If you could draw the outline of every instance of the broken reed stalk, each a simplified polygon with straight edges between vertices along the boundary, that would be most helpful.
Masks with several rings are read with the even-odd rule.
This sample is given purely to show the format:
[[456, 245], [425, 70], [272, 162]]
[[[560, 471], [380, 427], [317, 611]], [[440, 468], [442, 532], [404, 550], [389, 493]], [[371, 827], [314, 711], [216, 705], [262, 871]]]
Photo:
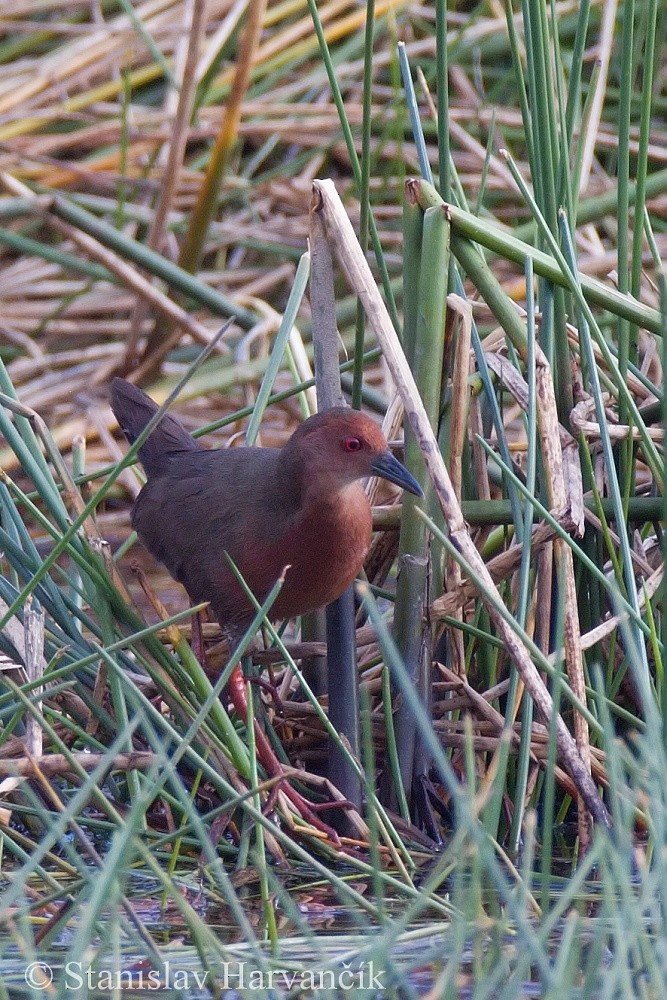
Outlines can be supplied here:
[[[310, 292], [318, 410], [322, 411], [344, 404], [339, 365], [339, 344], [333, 278], [333, 261], [320, 214], [310, 211], [310, 235], [311, 257]], [[360, 758], [360, 723], [353, 584], [326, 608], [327, 678], [330, 722], [347, 742], [350, 751], [356, 759]], [[358, 776], [338, 744], [330, 739], [327, 773], [330, 780], [359, 811], [362, 801], [362, 789]], [[343, 826], [349, 826], [344, 813], [341, 818]]]
[[[358, 244], [352, 226], [332, 181], [316, 179], [313, 183], [314, 209], [322, 214], [329, 239], [336, 248], [338, 258], [348, 280], [360, 298], [402, 399], [412, 429], [418, 440], [449, 530], [452, 545], [480, 581], [479, 594], [510, 656], [521, 676], [542, 717], [548, 721], [553, 717], [553, 700], [527, 650], [501, 612], [502, 600], [486, 566], [470, 537], [448, 473], [410, 370], [386, 308], [377, 288], [369, 266]], [[562, 718], [559, 714], [555, 721], [557, 744], [561, 758], [574, 781], [594, 819], [605, 827], [611, 827], [610, 817], [598, 794], [594, 783]]]

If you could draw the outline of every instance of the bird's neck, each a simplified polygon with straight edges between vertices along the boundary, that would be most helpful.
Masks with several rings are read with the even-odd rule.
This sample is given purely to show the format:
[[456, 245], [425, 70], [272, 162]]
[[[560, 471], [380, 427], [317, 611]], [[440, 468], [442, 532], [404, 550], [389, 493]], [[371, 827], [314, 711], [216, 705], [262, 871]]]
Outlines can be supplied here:
[[305, 461], [299, 452], [289, 452], [287, 448], [283, 450], [278, 475], [279, 489], [283, 510], [289, 509], [293, 515], [299, 516], [307, 511], [316, 510], [321, 514], [328, 510], [333, 512], [339, 511], [352, 503], [358, 504], [364, 492], [359, 480], [344, 482], [321, 467], [314, 468], [310, 462]]

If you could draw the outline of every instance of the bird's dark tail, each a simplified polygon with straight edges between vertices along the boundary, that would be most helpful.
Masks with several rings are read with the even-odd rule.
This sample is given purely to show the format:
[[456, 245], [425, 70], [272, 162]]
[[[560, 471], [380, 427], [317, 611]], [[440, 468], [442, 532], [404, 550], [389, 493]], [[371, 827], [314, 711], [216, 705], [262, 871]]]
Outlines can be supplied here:
[[[158, 476], [166, 471], [170, 456], [177, 452], [196, 450], [200, 447], [176, 419], [166, 414], [139, 450], [139, 455], [147, 476]], [[133, 443], [158, 409], [157, 404], [140, 389], [123, 379], [113, 378], [111, 385], [111, 408], [128, 442]]]

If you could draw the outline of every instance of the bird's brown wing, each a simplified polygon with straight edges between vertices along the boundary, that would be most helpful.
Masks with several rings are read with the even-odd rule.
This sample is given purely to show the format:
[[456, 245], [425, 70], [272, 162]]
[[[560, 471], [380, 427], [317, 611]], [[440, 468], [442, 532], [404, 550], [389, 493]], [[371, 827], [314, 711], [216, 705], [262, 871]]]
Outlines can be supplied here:
[[222, 627], [252, 618], [252, 607], [225, 559], [224, 552], [228, 553], [259, 600], [263, 599], [283, 567], [274, 565], [273, 542], [291, 516], [283, 501], [280, 521], [266, 511], [277, 506], [271, 484], [275, 482], [275, 465], [279, 452], [273, 449], [231, 450], [172, 453], [164, 474], [150, 477], [133, 508], [132, 523], [147, 548], [186, 589], [193, 602], [209, 601]]

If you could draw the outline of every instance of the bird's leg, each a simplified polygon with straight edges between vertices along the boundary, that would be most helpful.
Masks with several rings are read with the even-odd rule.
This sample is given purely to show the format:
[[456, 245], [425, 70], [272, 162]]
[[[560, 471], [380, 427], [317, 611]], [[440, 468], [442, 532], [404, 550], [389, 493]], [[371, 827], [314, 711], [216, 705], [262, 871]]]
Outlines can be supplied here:
[[442, 837], [434, 816], [434, 808], [442, 815], [441, 809], [443, 808], [439, 803], [431, 782], [425, 773], [414, 777], [413, 788], [413, 805], [416, 815], [415, 819], [421, 826], [432, 841], [438, 845], [442, 845]]
[[[257, 754], [269, 777], [280, 778], [283, 792], [301, 816], [314, 827], [324, 834], [336, 845], [340, 845], [340, 840], [334, 829], [321, 821], [315, 813], [315, 807], [292, 787], [281, 763], [256, 719], [252, 718]], [[244, 678], [239, 664], [233, 671], [227, 686], [227, 692], [238, 716], [246, 723], [248, 717], [248, 706]], [[338, 806], [337, 802], [327, 804], [330, 808]], [[341, 803], [344, 807], [347, 803]]]
[[[195, 656], [198, 660], [209, 678], [220, 674], [216, 664], [211, 665], [204, 643], [202, 624], [201, 612], [194, 616], [191, 631], [191, 647]], [[272, 681], [259, 677], [248, 677], [247, 680], [265, 690], [270, 696], [278, 714], [284, 716], [284, 707], [276, 686]], [[227, 659], [235, 643], [232, 635], [227, 635], [223, 629], [224, 640], [221, 645], [225, 647]]]
[[[253, 726], [258, 758], [270, 777], [279, 779], [279, 786], [287, 798], [302, 817], [335, 844], [340, 846], [340, 840], [335, 830], [320, 820], [315, 813], [318, 806], [309, 802], [292, 787], [282, 765], [257, 720], [253, 718]], [[240, 663], [233, 670], [227, 685], [227, 694], [231, 701], [238, 716], [246, 723], [248, 719], [248, 705], [245, 686], [245, 680]], [[191, 645], [193, 652], [207, 673], [206, 652], [203, 638], [201, 617], [198, 613], [193, 617]], [[267, 686], [272, 689], [282, 712], [282, 706], [275, 687], [262, 681], [262, 686]], [[346, 802], [325, 804], [330, 807], [347, 806]], [[230, 636], [226, 636], [230, 648], [234, 645]], [[259, 678], [250, 678], [251, 683]]]

